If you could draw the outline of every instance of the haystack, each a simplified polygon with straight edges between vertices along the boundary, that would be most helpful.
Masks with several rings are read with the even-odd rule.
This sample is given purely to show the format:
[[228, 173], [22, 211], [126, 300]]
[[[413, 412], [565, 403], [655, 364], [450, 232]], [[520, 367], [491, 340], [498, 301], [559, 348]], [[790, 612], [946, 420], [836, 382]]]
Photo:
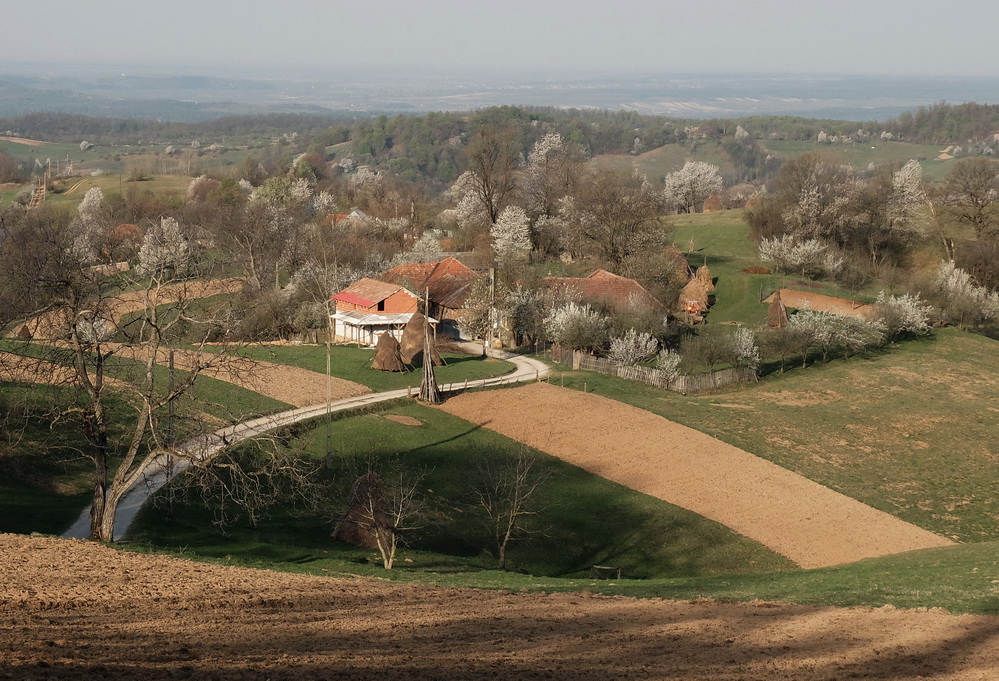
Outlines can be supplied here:
[[709, 300], [708, 292], [700, 280], [695, 277], [690, 280], [681, 292], [678, 298], [677, 308], [680, 313], [698, 315], [700, 315], [707, 311]]
[[669, 281], [683, 281], [690, 277], [690, 268], [686, 258], [675, 244], [673, 244], [665, 248], [663, 253], [664, 261], [663, 270], [668, 273], [668, 277]]
[[403, 372], [407, 370], [403, 361], [400, 349], [400, 344], [391, 333], [382, 333], [379, 338], [374, 357], [372, 361], [372, 368], [383, 371]]
[[[422, 313], [416, 312], [404, 328], [400, 349], [402, 361], [411, 365], [422, 365], [424, 348], [424, 328], [427, 323], [426, 318]], [[432, 360], [434, 366], [439, 366], [444, 363], [433, 343], [431, 343]]]
[[695, 278], [700, 282], [707, 292], [715, 291], [715, 286], [713, 282], [713, 278], [708, 266], [705, 264], [700, 267], [696, 270]]
[[16, 334], [19, 339], [28, 340], [32, 340], [32, 334], [27, 325], [22, 325]]
[[782, 328], [788, 326], [788, 316], [786, 307], [781, 298], [779, 289], [774, 296], [768, 308], [768, 325], [775, 328]]
[[350, 491], [348, 505], [335, 526], [330, 538], [357, 546], [368, 548], [378, 548], [376, 532], [383, 531], [389, 524], [384, 509], [383, 494], [379, 475], [369, 471], [355, 480]]
[[724, 210], [724, 206], [722, 204], [718, 195], [713, 192], [704, 203], [702, 209], [704, 213], [718, 212]]

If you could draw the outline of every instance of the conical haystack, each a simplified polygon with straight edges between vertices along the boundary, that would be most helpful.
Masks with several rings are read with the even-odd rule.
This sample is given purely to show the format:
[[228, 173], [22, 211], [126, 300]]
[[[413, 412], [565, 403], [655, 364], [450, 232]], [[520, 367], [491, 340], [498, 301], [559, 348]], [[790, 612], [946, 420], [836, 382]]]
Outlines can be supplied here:
[[388, 527], [388, 521], [384, 509], [383, 494], [379, 476], [373, 472], [369, 472], [356, 479], [352, 486], [347, 507], [338, 521], [331, 535], [333, 539], [354, 545], [369, 548], [378, 548], [377, 533]]
[[687, 260], [677, 246], [674, 244], [665, 248], [663, 254], [663, 270], [667, 273], [668, 281], [683, 281], [690, 277], [690, 268]]
[[[424, 328], [427, 323], [426, 318], [422, 313], [416, 312], [404, 328], [400, 349], [402, 361], [411, 365], [417, 364], [422, 365], [423, 361], [424, 341]], [[433, 343], [431, 343], [432, 362], [434, 366], [439, 366], [444, 363]]]
[[695, 275], [696, 279], [700, 282], [707, 292], [715, 291], [715, 286], [713, 282], [713, 278], [708, 266], [705, 264], [698, 268]]
[[391, 333], [387, 333], [380, 334], [372, 364], [372, 368], [383, 371], [401, 372], [406, 371], [406, 367], [403, 361], [400, 349], [400, 344]]
[[677, 308], [679, 312], [690, 314], [702, 314], [708, 310], [708, 292], [699, 279], [695, 277], [688, 282], [678, 297]]
[[704, 203], [702, 209], [704, 213], [718, 212], [725, 209], [722, 204], [718, 195], [713, 192]]
[[783, 302], [778, 290], [768, 308], [768, 325], [775, 328], [782, 328], [788, 326], [788, 316], [785, 304]]

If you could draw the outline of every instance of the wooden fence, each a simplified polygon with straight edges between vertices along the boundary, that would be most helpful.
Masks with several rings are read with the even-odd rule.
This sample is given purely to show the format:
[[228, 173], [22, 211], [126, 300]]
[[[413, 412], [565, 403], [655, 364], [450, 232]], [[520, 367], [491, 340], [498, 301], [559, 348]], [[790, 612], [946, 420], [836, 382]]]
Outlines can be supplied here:
[[569, 349], [552, 346], [551, 351], [552, 361], [569, 365], [573, 368], [601, 373], [685, 394], [705, 391], [736, 384], [757, 381], [759, 376], [754, 369], [743, 367], [726, 369], [705, 374], [683, 375], [670, 381], [665, 373], [657, 369], [643, 366], [623, 366], [612, 360], [593, 356]]

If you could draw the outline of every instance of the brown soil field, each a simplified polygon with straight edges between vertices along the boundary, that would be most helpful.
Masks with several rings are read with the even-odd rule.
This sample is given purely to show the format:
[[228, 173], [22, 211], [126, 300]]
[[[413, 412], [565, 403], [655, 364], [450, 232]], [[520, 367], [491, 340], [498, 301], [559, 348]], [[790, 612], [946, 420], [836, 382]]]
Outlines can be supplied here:
[[29, 146], [39, 146], [46, 143], [45, 142], [23, 138], [18, 137], [0, 136], [0, 140], [24, 145]]
[[[779, 292], [785, 305], [790, 308], [805, 309], [861, 319], [868, 319], [873, 309], [871, 305], [867, 303], [815, 293], [799, 291], [791, 289], [780, 289]], [[763, 302], [772, 303], [777, 291], [766, 298]]]
[[[296, 407], [310, 406], [322, 403], [326, 400], [327, 378], [324, 374], [295, 367], [254, 360], [236, 360], [236, 364], [205, 370], [204, 375], [223, 381], [229, 382]], [[0, 380], [59, 385], [75, 384], [76, 376], [73, 369], [42, 360], [26, 361], [18, 355], [0, 352]], [[368, 387], [347, 380], [333, 377], [330, 381], [331, 399], [336, 400], [371, 393]], [[189, 369], [199, 353], [189, 351], [175, 351], [175, 367], [184, 370]], [[125, 352], [131, 359], [142, 359], [135, 352]], [[125, 384], [111, 379], [110, 384], [119, 387]], [[163, 364], [167, 361], [164, 353]]]
[[175, 679], [259, 680], [338, 679], [418, 679], [461, 680], [524, 678], [589, 680], [626, 679], [712, 679], [822, 681], [852, 678], [964, 680], [992, 680], [999, 665], [999, 618], [883, 608], [837, 609], [757, 602], [738, 604], [709, 601], [644, 600], [577, 593], [555, 594], [446, 589], [380, 582], [312, 577], [188, 562], [167, 557], [133, 554], [75, 540], [0, 534], [0, 679], [146, 680]]
[[637, 408], [607, 398], [540, 383], [505, 390], [468, 393], [448, 399], [440, 408], [450, 413], [538, 449], [608, 479], [698, 513], [759, 542], [806, 568], [824, 567], [923, 548], [949, 545], [953, 542], [834, 491], [779, 466], [712, 437]]

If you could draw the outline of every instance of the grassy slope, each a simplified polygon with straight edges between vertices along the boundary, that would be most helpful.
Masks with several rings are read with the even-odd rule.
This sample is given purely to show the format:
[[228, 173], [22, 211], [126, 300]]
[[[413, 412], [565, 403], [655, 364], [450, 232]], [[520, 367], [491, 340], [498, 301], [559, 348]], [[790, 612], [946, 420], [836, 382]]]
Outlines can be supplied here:
[[[83, 455], [86, 445], [75, 402], [79, 397], [71, 389], [0, 382], [3, 397], [17, 405], [22, 400], [43, 400], [48, 406], [60, 405], [64, 412], [54, 427], [47, 421], [29, 421], [21, 441], [12, 441], [9, 448], [0, 443], [0, 531], [61, 533], [76, 517], [89, 500], [94, 481], [92, 465]], [[287, 404], [206, 376], [200, 376], [191, 390], [175, 402], [174, 432], [177, 438], [218, 428], [223, 424], [290, 408]], [[135, 411], [119, 400], [111, 399], [110, 407], [113, 423], [128, 423]], [[121, 360], [115, 374], [124, 375], [137, 364]], [[163, 386], [168, 383], [168, 368], [158, 367], [158, 379]], [[124, 447], [124, 438], [119, 434], [117, 444]], [[178, 371], [176, 375], [179, 381], [185, 373]]]
[[[700, 516], [592, 475], [549, 456], [538, 453], [540, 467], [553, 474], [544, 487], [544, 510], [534, 528], [542, 532], [512, 545], [508, 559], [513, 568], [537, 575], [586, 575], [592, 564], [617, 565], [631, 578], [698, 576], [789, 569], [791, 563], [760, 545]], [[421, 488], [432, 510], [422, 529], [415, 534], [413, 547], [401, 554], [413, 563], [399, 562], [405, 571], [457, 572], [490, 569], [496, 562], [485, 552], [492, 544], [475, 519], [467, 481], [474, 478], [479, 454], [510, 458], [523, 448], [517, 443], [440, 411], [413, 403], [392, 408], [391, 413], [417, 419], [421, 426], [399, 424], [375, 412], [334, 422], [334, 456], [326, 471], [345, 485], [354, 479], [359, 457], [385, 461], [397, 457], [407, 467], [427, 473]], [[231, 527], [228, 537], [206, 529], [208, 512], [187, 508], [175, 512], [175, 520], [164, 522], [160, 511], [148, 509], [137, 535], [160, 546], [181, 547], [199, 556], [240, 556], [247, 559], [301, 562], [306, 555], [319, 571], [345, 561], [369, 562], [375, 552], [330, 542], [331, 521], [316, 514], [294, 519], [282, 509], [256, 528]], [[325, 460], [325, 428], [305, 429], [289, 446], [319, 460]]]
[[999, 411], [999, 353], [996, 341], [946, 328], [930, 339], [906, 343], [883, 352], [791, 370], [784, 375], [776, 374], [743, 389], [713, 394], [679, 396], [597, 374], [570, 372], [553, 380], [580, 389], [585, 381], [589, 390], [644, 408], [719, 438], [919, 526], [962, 542], [999, 541], [999, 485], [995, 477], [995, 462], [999, 455], [999, 432], [994, 414]]
[[957, 159], [937, 160], [944, 148], [936, 145], [919, 145], [900, 142], [886, 142], [879, 140], [872, 140], [866, 144], [836, 145], [822, 144], [806, 141], [762, 141], [761, 145], [776, 156], [786, 159], [811, 151], [816, 151], [837, 155], [859, 172], [866, 171], [872, 162], [877, 166], [888, 164], [901, 165], [911, 159], [919, 160], [926, 178], [931, 181], [940, 181], [950, 172]]
[[580, 578], [552, 578], [491, 570], [454, 571], [440, 565], [431, 570], [420, 570], [421, 554], [412, 554], [416, 561], [389, 572], [371, 564], [367, 555], [360, 551], [355, 555], [334, 557], [329, 548], [293, 553], [271, 544], [257, 544], [251, 554], [242, 553], [243, 544], [233, 541], [233, 553], [210, 556], [186, 546], [172, 548], [134, 544], [123, 547], [129, 550], [171, 554], [190, 559], [322, 576], [374, 578], [382, 580], [412, 582], [442, 586], [554, 592], [578, 592], [583, 590], [606, 595], [685, 600], [708, 598], [747, 601], [757, 600], [846, 607], [890, 605], [901, 608], [943, 608], [951, 612], [999, 615], [999, 544], [991, 543], [923, 550], [824, 569], [688, 578], [598, 581]]

